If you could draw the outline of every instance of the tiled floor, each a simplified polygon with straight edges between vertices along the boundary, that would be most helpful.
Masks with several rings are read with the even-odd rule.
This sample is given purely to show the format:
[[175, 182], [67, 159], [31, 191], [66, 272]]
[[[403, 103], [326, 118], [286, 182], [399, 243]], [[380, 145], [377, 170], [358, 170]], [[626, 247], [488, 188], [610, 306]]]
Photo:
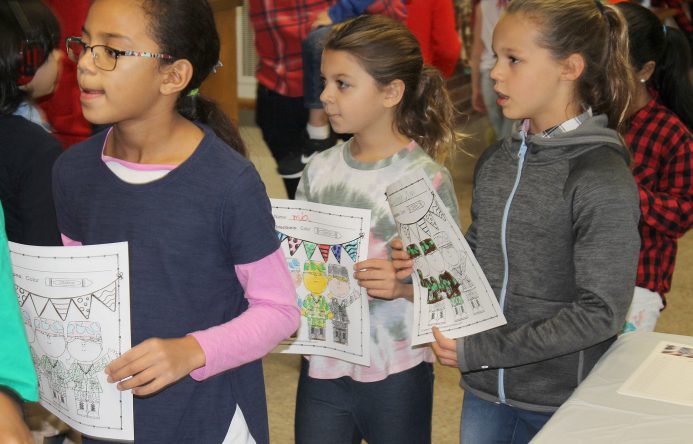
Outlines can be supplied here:
[[[271, 442], [280, 444], [293, 443], [293, 426], [295, 395], [298, 372], [299, 357], [292, 355], [270, 355], [264, 360], [270, 423]], [[693, 232], [681, 239], [676, 271], [672, 290], [668, 297], [668, 306], [661, 316], [657, 331], [693, 336]], [[452, 444], [458, 442], [459, 420], [462, 393], [457, 384], [459, 376], [457, 370], [436, 365], [436, 371], [433, 420], [433, 444]], [[471, 135], [463, 145], [466, 153], [461, 152], [447, 165], [453, 176], [460, 209], [462, 228], [469, 226], [469, 206], [471, 198], [472, 174], [476, 159], [486, 145], [484, 138], [488, 125], [485, 118], [472, 118], [462, 130]], [[251, 116], [246, 112], [241, 114], [241, 126], [241, 134], [248, 146], [251, 158], [258, 168], [267, 188], [270, 197], [287, 198], [281, 181], [275, 172], [276, 166], [257, 128], [251, 125]]]

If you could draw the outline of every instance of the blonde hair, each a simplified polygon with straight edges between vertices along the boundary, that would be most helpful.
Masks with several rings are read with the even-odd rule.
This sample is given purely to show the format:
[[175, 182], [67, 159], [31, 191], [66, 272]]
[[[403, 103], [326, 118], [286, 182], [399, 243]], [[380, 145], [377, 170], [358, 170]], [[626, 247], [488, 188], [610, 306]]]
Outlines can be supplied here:
[[432, 158], [441, 163], [455, 151], [457, 140], [462, 136], [455, 131], [454, 120], [456, 113], [445, 86], [445, 82], [440, 73], [434, 68], [424, 64], [420, 47], [414, 35], [401, 23], [381, 15], [363, 15], [336, 25], [327, 38], [324, 50], [345, 51], [357, 58], [362, 66], [375, 80], [378, 85], [385, 86], [396, 80], [401, 80], [405, 87], [403, 96], [395, 111], [395, 124], [398, 131], [417, 142]]
[[557, 61], [576, 53], [583, 57], [585, 64], [584, 71], [577, 81], [576, 94], [583, 103], [591, 107], [595, 113], [602, 113], [608, 116], [608, 126], [622, 134], [625, 133], [627, 112], [634, 86], [634, 81], [629, 62], [628, 35], [626, 23], [621, 13], [614, 7], [603, 4], [598, 0], [513, 0], [507, 5], [506, 14], [521, 14], [538, 25], [540, 37], [536, 44], [549, 50]]

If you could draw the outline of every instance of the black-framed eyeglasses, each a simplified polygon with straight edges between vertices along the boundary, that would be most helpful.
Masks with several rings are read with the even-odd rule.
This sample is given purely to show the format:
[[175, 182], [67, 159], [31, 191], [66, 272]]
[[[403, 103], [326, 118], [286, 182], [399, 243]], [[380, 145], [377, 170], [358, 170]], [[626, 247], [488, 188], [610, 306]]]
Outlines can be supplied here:
[[105, 45], [95, 45], [91, 46], [85, 43], [81, 38], [72, 36], [66, 38], [66, 44], [68, 57], [75, 62], [78, 62], [83, 53], [87, 50], [91, 52], [93, 61], [96, 67], [102, 70], [111, 71], [115, 69], [119, 57], [126, 56], [152, 58], [169, 60], [175, 58], [171, 55], [154, 53], [144, 51], [118, 50]]

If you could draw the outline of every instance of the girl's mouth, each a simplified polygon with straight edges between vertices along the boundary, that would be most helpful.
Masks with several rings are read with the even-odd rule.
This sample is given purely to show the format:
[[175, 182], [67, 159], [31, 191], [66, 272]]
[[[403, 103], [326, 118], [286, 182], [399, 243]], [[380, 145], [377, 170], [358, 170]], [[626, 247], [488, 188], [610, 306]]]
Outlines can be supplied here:
[[86, 88], [81, 88], [80, 97], [80, 99], [84, 100], [88, 100], [103, 96], [104, 92], [103, 90], [90, 89]]

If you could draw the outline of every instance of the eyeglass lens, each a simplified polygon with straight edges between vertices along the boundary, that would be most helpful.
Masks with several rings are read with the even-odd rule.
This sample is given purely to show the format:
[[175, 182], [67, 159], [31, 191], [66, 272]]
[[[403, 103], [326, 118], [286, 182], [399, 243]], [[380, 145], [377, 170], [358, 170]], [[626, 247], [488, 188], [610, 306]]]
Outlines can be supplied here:
[[[116, 63], [116, 56], [106, 47], [101, 45], [97, 45], [89, 48], [92, 54], [94, 64], [99, 68], [105, 70], [114, 70]], [[75, 62], [79, 62], [79, 60], [85, 50], [85, 46], [83, 42], [79, 41], [71, 41], [68, 42], [68, 57]]]

